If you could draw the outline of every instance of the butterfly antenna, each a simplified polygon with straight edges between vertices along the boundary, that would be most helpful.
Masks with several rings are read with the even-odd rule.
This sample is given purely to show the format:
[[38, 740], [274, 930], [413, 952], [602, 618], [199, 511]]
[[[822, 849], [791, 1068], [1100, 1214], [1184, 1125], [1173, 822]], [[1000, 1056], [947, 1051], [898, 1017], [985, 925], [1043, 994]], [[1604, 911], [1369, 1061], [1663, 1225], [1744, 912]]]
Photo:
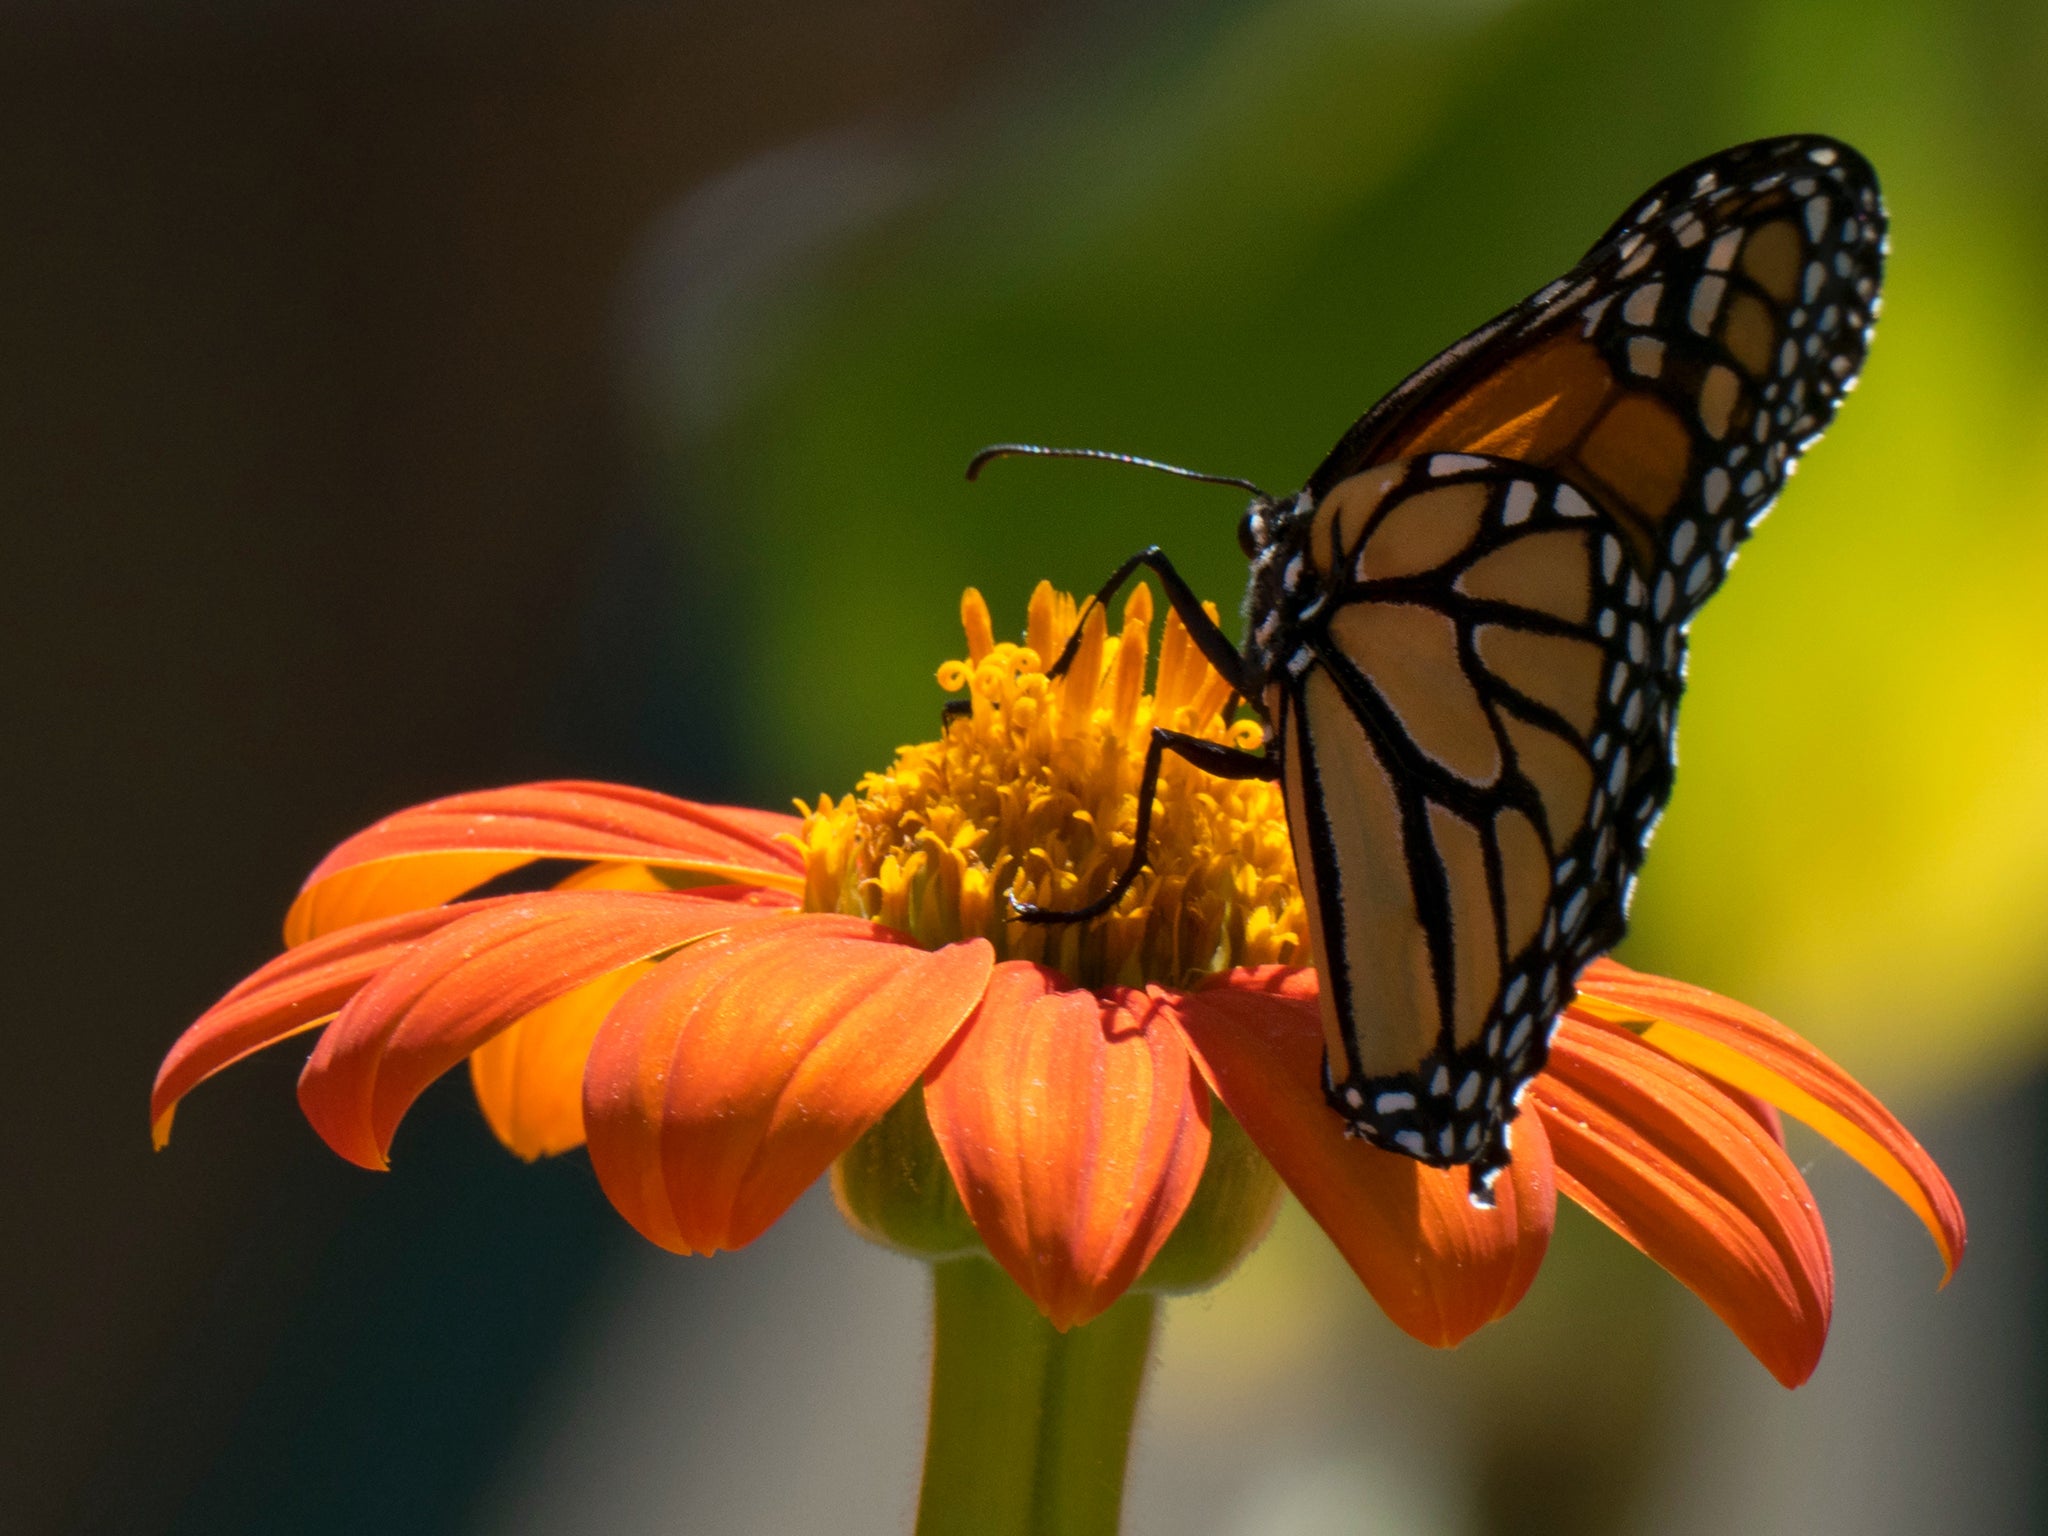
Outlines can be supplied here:
[[1243, 478], [1201, 472], [1135, 455], [1104, 450], [1054, 447], [1028, 444], [1007, 443], [988, 446], [975, 455], [967, 466], [966, 479], [971, 482], [977, 479], [984, 466], [994, 460], [1007, 457], [1057, 458], [1095, 460], [1134, 466], [1200, 482], [1240, 488], [1264, 500], [1273, 500], [1261, 487]]

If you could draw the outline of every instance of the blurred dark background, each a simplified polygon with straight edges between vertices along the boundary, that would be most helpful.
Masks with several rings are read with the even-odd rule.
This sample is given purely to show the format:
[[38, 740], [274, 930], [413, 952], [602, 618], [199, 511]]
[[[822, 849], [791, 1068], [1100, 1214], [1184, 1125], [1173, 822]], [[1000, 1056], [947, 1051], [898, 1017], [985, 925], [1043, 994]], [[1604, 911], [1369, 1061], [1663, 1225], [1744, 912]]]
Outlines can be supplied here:
[[[1894, 1099], [1958, 1178], [1977, 1246], [1945, 1296], [1909, 1220], [1830, 1152], [1811, 1152], [1843, 1273], [1842, 1323], [1820, 1379], [1788, 1399], [1619, 1243], [1572, 1226], [1528, 1310], [1449, 1363], [1389, 1337], [1307, 1233], [1288, 1223], [1240, 1283], [1174, 1314], [1133, 1495], [1134, 1530], [2043, 1529], [2039, 1069], [2048, 915], [2048, 285], [2048, 16], [1994, 5], [1457, 3], [466, 5], [87, 4], [0, 9], [0, 486], [11, 839], [0, 1279], [0, 1530], [100, 1533], [897, 1529], [915, 1479], [920, 1277], [855, 1247], [814, 1204], [752, 1253], [710, 1265], [652, 1254], [605, 1207], [580, 1153], [528, 1168], [497, 1149], [456, 1074], [414, 1112], [387, 1179], [342, 1166], [297, 1119], [289, 1045], [201, 1090], [153, 1157], [143, 1107], [156, 1062], [185, 1022], [267, 956], [295, 883], [331, 843], [391, 808], [470, 786], [577, 775], [765, 805], [844, 786], [930, 722], [960, 586], [979, 583], [1007, 625], [1040, 574], [1074, 587], [1155, 537], [1228, 607], [1239, 579], [1227, 497], [1024, 465], [968, 495], [957, 471], [983, 440], [1099, 442], [1286, 484], [1405, 369], [1564, 266], [1640, 185], [1724, 142], [1807, 127], [1851, 137], [1886, 174], [1898, 233], [1889, 308], [1867, 385], [1700, 630], [1681, 791], [1649, 875], [1633, 959], [1749, 996], [1815, 1036]], [[801, 1499], [741, 1495], [809, 1475]]]
[[11, 970], [0, 1329], [0, 1522], [9, 1531], [445, 1531], [457, 1525], [594, 1272], [626, 1241], [579, 1157], [528, 1170], [501, 1154], [459, 1094], [428, 1105], [403, 1180], [361, 1180], [318, 1148], [292, 1110], [289, 1051], [181, 1126], [175, 1154], [150, 1156], [140, 1107], [156, 1060], [182, 1023], [275, 947], [281, 904], [325, 846], [390, 808], [463, 787], [563, 775], [616, 777], [716, 799], [752, 788], [719, 725], [734, 633], [672, 631], [677, 556], [620, 400], [618, 290], [639, 241], [690, 187], [751, 155], [842, 122], [916, 119], [944, 106], [1032, 19], [1033, 7], [883, 4], [12, 6], [0, 18], [0, 454], [5, 465]]

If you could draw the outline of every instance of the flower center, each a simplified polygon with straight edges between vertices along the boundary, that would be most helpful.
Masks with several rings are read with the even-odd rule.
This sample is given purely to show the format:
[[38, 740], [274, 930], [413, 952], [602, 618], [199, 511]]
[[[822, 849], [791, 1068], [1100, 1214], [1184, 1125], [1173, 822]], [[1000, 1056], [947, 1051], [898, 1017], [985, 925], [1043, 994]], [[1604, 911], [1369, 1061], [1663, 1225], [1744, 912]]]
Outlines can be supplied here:
[[1264, 739], [1257, 723], [1224, 719], [1230, 691], [1169, 611], [1153, 694], [1144, 692], [1153, 609], [1149, 588], [1137, 588], [1125, 606], [1121, 636], [1111, 638], [1100, 606], [1090, 611], [1073, 664], [1058, 680], [1045, 673], [1075, 629], [1075, 599], [1042, 582], [1031, 597], [1025, 644], [996, 643], [984, 598], [970, 587], [960, 605], [968, 655], [938, 668], [940, 687], [968, 693], [969, 713], [948, 724], [942, 740], [903, 747], [889, 770], [866, 775], [854, 794], [809, 810], [800, 838], [807, 862], [806, 909], [862, 915], [895, 927], [929, 948], [982, 935], [1006, 958], [1042, 961], [1085, 987], [1156, 982], [1179, 986], [1232, 966], [1306, 962], [1306, 929], [1279, 787], [1262, 781], [1219, 781], [1168, 754], [1158, 783], [1147, 867], [1111, 912], [1081, 924], [1024, 924], [1009, 917], [1003, 894], [1054, 909], [1075, 909], [1106, 891], [1131, 859], [1138, 788], [1151, 731], [1160, 726], [1257, 751]]

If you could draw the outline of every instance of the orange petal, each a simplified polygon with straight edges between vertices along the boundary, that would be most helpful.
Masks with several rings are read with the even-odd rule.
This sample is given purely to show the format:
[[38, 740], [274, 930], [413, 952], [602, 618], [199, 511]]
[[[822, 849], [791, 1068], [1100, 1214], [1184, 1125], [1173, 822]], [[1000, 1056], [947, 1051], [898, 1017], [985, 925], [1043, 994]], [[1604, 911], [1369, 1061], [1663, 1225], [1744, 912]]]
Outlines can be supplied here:
[[258, 1050], [294, 1034], [317, 1027], [333, 1017], [362, 986], [432, 933], [496, 903], [479, 902], [406, 913], [357, 926], [311, 941], [272, 960], [235, 987], [182, 1034], [162, 1063], [150, 1098], [153, 1139], [160, 1149], [169, 1139], [174, 1110], [179, 1100], [201, 1081]]
[[851, 917], [807, 913], [723, 935], [670, 958], [625, 995], [599, 1033], [585, 1073], [583, 1111], [592, 1162], [608, 1197], [645, 1237], [677, 1252], [710, 1252], [743, 1246], [760, 1234], [907, 1091], [978, 1002], [992, 966], [992, 947], [978, 939], [926, 953], [886, 929]]
[[971, 1217], [992, 1255], [1062, 1331], [1099, 1315], [1131, 1284], [1169, 1236], [1192, 1197], [1208, 1155], [1209, 1096], [1175, 1016], [1175, 999], [1119, 988], [1105, 996], [1069, 987], [1057, 973], [1025, 961], [998, 965], [979, 1011], [927, 1074], [926, 1105], [933, 1131]]
[[335, 1152], [365, 1167], [384, 1168], [391, 1138], [403, 1114], [430, 1083], [490, 1038], [550, 1002], [620, 968], [738, 924], [790, 921], [778, 893], [772, 906], [695, 891], [655, 895], [623, 892], [544, 893], [503, 899], [447, 927], [387, 968], [349, 1002], [316, 1046], [299, 1084], [303, 1112]]
[[596, 1033], [617, 1001], [657, 963], [646, 960], [609, 973], [541, 1006], [477, 1048], [469, 1057], [472, 1086], [491, 1129], [508, 1149], [528, 1161], [563, 1152], [583, 1144], [582, 1077]]
[[1910, 1208], [1928, 1230], [1944, 1262], [1944, 1286], [1964, 1252], [1967, 1233], [1960, 1202], [1932, 1158], [1876, 1097], [1820, 1051], [1774, 1020], [1752, 1008], [1687, 983], [1634, 971], [1613, 961], [1597, 961], [1583, 975], [1572, 1011], [1629, 1029], [1671, 1057], [1770, 1104], [1813, 1128], [1876, 1176]]
[[1322, 1040], [1314, 971], [1265, 967], [1228, 973], [1188, 998], [1183, 1021], [1221, 1097], [1305, 1208], [1323, 1227], [1387, 1315], [1412, 1336], [1436, 1347], [1452, 1346], [1519, 1303], [1543, 1259], [1554, 1223], [1556, 1199], [1550, 1151], [1543, 1127], [1526, 1113], [1514, 1124], [1512, 1164], [1496, 1186], [1497, 1205], [1489, 1211], [1471, 1205], [1465, 1170], [1439, 1170], [1345, 1137], [1341, 1120], [1325, 1102], [1322, 1085]]
[[318, 934], [403, 910], [438, 904], [537, 858], [624, 862], [695, 871], [721, 880], [801, 890], [803, 859], [783, 838], [802, 825], [792, 816], [743, 808], [704, 805], [626, 786], [561, 780], [455, 795], [402, 811], [345, 840], [314, 869], [286, 918], [286, 943], [296, 945]]
[[1826, 1235], [1808, 1189], [1787, 1154], [1748, 1110], [1719, 1087], [1625, 1032], [1567, 1017], [1560, 1023], [1545, 1071], [1532, 1085], [1528, 1101], [1543, 1116], [1550, 1134], [1560, 1187], [1700, 1296], [1779, 1380], [1790, 1387], [1806, 1379], [1818, 1362], [1831, 1314], [1833, 1268]]

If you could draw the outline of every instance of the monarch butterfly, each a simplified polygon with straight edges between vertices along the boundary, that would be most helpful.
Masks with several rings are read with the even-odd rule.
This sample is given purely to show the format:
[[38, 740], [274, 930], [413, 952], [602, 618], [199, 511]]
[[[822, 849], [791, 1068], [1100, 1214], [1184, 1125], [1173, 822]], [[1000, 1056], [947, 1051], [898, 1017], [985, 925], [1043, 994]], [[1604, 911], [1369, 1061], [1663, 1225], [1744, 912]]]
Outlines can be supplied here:
[[1105, 604], [1141, 567], [1150, 569], [1206, 657], [1268, 725], [1263, 754], [1156, 729], [1144, 768], [1131, 861], [1104, 897], [1072, 911], [1012, 903], [1015, 917], [1040, 923], [1084, 921], [1113, 907], [1143, 867], [1161, 757], [1171, 751], [1213, 775], [1281, 781], [1321, 978], [1325, 1094], [1353, 1136], [1437, 1167], [1465, 1165], [1477, 1203], [1510, 1159], [1510, 1127], [1582, 967], [1622, 938], [1635, 876], [1673, 783], [1675, 709], [1684, 684], [1687, 626], [1861, 369], [1879, 296], [1886, 224], [1874, 171], [1853, 148], [1822, 136], [1786, 136], [1737, 146], [1683, 168], [1645, 192], [1570, 271], [1441, 353], [1359, 418], [1296, 495], [1274, 498], [1249, 482], [1098, 451], [997, 445], [969, 466], [1013, 453], [1116, 459], [1251, 491], [1239, 538], [1251, 565], [1243, 646], [1232, 645], [1156, 546], [1125, 560], [1092, 599]]

